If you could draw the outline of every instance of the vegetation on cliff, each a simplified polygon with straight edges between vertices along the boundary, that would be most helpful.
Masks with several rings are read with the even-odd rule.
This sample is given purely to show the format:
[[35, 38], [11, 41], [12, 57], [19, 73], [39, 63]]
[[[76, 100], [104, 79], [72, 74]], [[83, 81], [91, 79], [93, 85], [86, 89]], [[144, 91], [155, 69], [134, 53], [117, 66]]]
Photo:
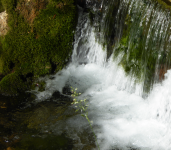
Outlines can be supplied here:
[[64, 67], [71, 53], [72, 49], [73, 36], [74, 32], [76, 11], [73, 0], [7, 0], [2, 0], [2, 4], [7, 12], [8, 16], [8, 21], [9, 31], [5, 36], [1, 37], [0, 44], [0, 74], [5, 77], [0, 81], [0, 92], [8, 94], [15, 94], [22, 90], [28, 89], [33, 79], [50, 73], [56, 72]]

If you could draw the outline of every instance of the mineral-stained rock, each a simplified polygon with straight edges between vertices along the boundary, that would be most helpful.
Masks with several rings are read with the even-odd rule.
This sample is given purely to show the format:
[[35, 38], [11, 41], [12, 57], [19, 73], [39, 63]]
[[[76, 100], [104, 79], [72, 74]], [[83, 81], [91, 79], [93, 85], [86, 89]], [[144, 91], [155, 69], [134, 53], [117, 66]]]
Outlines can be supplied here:
[[7, 17], [8, 15], [5, 10], [4, 12], [0, 13], [0, 36], [5, 35], [6, 34], [8, 29], [7, 22]]

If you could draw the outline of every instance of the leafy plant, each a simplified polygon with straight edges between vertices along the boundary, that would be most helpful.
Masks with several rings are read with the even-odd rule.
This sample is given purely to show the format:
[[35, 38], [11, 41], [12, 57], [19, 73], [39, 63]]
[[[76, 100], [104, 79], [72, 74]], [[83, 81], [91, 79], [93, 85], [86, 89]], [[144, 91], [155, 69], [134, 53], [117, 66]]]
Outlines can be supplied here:
[[90, 126], [92, 131], [95, 138], [95, 140], [97, 144], [99, 150], [100, 150], [99, 144], [98, 144], [96, 136], [93, 130], [92, 124], [93, 122], [89, 120], [88, 115], [88, 110], [87, 112], [88, 106], [86, 100], [87, 99], [82, 100], [78, 100], [76, 97], [80, 95], [81, 95], [81, 93], [77, 93], [77, 88], [73, 89], [75, 88], [71, 87], [71, 91], [72, 95], [71, 95], [73, 98], [73, 102], [70, 104], [75, 105], [76, 105], [75, 107], [77, 108], [75, 112], [81, 111], [81, 116], [85, 117], [87, 120]]

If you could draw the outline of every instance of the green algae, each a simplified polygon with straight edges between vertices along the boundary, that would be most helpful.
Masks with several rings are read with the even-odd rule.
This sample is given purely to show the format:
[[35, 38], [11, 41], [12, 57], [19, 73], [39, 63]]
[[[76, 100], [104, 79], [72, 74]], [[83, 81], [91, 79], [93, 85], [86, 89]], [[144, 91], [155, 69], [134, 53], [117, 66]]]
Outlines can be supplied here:
[[[8, 3], [4, 0], [2, 0], [2, 3], [7, 12], [8, 16], [8, 25], [10, 29], [6, 35], [1, 39], [0, 58], [1, 65], [0, 66], [0, 73], [6, 76], [10, 76], [10, 80], [8, 81], [9, 77], [5, 77], [0, 83], [0, 92], [10, 91], [16, 94], [19, 89], [25, 89], [22, 85], [26, 84], [27, 78], [33, 77], [36, 78], [51, 73], [56, 72], [64, 67], [71, 54], [72, 48], [73, 37], [75, 25], [76, 15], [76, 11], [73, 0], [55, 0], [43, 1], [42, 9], [36, 7], [41, 6], [36, 0], [32, 0], [28, 3], [24, 3], [24, 1], [20, 0], [12, 0], [8, 1]], [[21, 87], [16, 90], [12, 80], [18, 81]], [[15, 75], [14, 79], [12, 74], [16, 74], [14, 73], [17, 72], [18, 78]], [[34, 12], [30, 12], [31, 9], [28, 7], [33, 7]], [[21, 75], [24, 79], [24, 82], [20, 77]], [[12, 89], [6, 90], [10, 87], [14, 88]]]

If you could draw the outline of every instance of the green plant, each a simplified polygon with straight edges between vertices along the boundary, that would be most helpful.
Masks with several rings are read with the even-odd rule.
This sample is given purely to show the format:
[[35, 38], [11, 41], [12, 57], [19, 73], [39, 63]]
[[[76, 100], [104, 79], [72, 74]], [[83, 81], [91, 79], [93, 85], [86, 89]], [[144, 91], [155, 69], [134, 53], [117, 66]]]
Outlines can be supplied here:
[[80, 95], [81, 95], [81, 93], [77, 93], [77, 88], [74, 89], [72, 86], [71, 89], [72, 95], [71, 95], [73, 98], [73, 102], [70, 104], [75, 105], [77, 105], [75, 107], [77, 108], [75, 112], [81, 111], [81, 116], [85, 117], [87, 120], [90, 126], [92, 131], [95, 138], [95, 140], [97, 144], [99, 150], [100, 150], [99, 144], [98, 144], [96, 136], [93, 130], [92, 124], [93, 122], [89, 120], [88, 115], [88, 111], [87, 113], [88, 106], [86, 100], [87, 99], [82, 100], [78, 100], [76, 97]]

